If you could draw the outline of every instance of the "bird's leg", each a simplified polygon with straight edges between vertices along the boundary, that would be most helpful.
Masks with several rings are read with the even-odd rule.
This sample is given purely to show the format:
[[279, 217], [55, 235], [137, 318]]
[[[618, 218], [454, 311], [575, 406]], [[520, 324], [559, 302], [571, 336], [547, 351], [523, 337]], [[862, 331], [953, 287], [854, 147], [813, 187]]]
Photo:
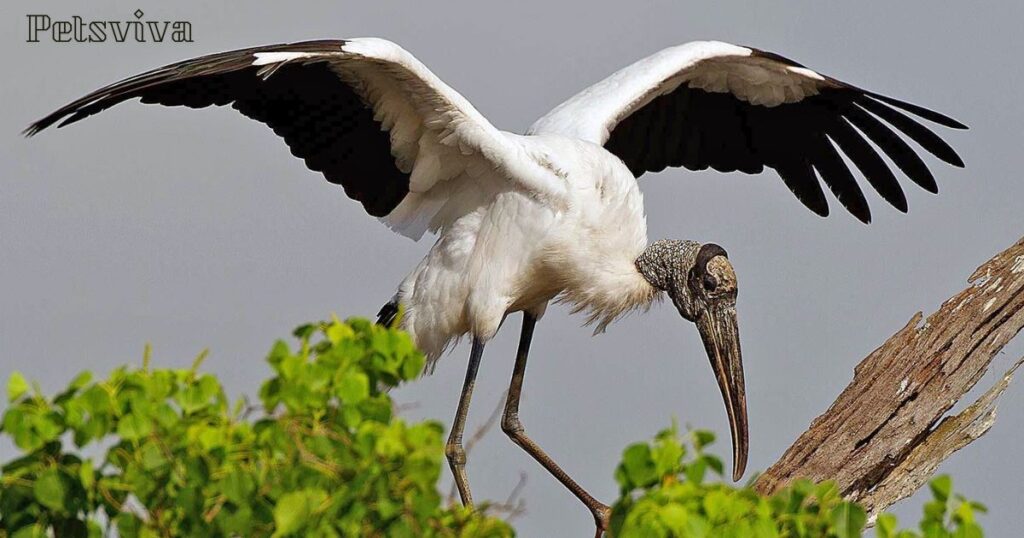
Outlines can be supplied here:
[[578, 484], [545, 453], [535, 442], [526, 435], [524, 427], [519, 418], [519, 406], [526, 365], [536, 319], [533, 315], [524, 312], [524, 318], [521, 336], [511, 381], [501, 424], [502, 430], [518, 445], [522, 448], [544, 467], [591, 510], [597, 526], [597, 537], [606, 530], [611, 511], [609, 507], [594, 498]]
[[465, 470], [466, 456], [462, 441], [463, 432], [484, 346], [482, 341], [474, 336], [470, 358], [465, 379], [451, 432], [445, 447], [445, 454], [450, 466], [463, 506], [473, 508], [473, 501]]

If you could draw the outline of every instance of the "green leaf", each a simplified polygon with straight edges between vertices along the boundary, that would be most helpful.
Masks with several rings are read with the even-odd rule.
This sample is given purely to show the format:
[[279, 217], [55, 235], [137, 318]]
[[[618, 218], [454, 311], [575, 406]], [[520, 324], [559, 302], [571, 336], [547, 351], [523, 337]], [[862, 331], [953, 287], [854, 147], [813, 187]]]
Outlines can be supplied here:
[[346, 339], [353, 338], [355, 334], [351, 327], [343, 323], [337, 322], [333, 322], [325, 329], [325, 334], [329, 341], [334, 344], [337, 344]]
[[896, 538], [897, 524], [898, 524], [896, 516], [888, 513], [884, 513], [879, 515], [876, 521], [876, 536], [879, 538]]
[[274, 536], [284, 536], [297, 530], [302, 526], [303, 520], [309, 515], [309, 509], [306, 497], [302, 492], [294, 492], [286, 495], [279, 499], [274, 509], [274, 515], [275, 529]]
[[274, 509], [273, 514], [275, 526], [274, 537], [287, 536], [305, 527], [310, 516], [327, 495], [321, 490], [303, 490], [286, 494], [279, 499]]
[[121, 418], [118, 423], [117, 432], [123, 439], [130, 441], [134, 441], [142, 438], [150, 434], [153, 430], [152, 423], [146, 418], [133, 413]]
[[[423, 373], [426, 359], [424, 355], [417, 351], [413, 350], [406, 358], [401, 370], [401, 377], [405, 380], [411, 380], [416, 378]], [[409, 347], [412, 347], [411, 343], [408, 343]]]
[[713, 432], [705, 430], [696, 430], [693, 432], [694, 438], [694, 444], [697, 449], [700, 450], [714, 442], [716, 438], [715, 434]]
[[141, 465], [142, 469], [148, 473], [152, 473], [167, 464], [168, 460], [164, 451], [157, 442], [147, 441], [137, 452], [137, 459]]
[[655, 482], [658, 478], [654, 461], [653, 462], [650, 446], [646, 444], [634, 444], [626, 449], [623, 455], [622, 464], [628, 484], [633, 487], [641, 487], [649, 485]]
[[304, 324], [294, 329], [293, 334], [296, 338], [302, 339], [306, 339], [311, 337], [318, 330], [318, 325], [314, 324]]
[[43, 443], [55, 440], [64, 432], [64, 428], [61, 422], [61, 418], [56, 412], [49, 412], [35, 417], [33, 423], [33, 427]]
[[40, 474], [33, 486], [33, 493], [37, 501], [44, 506], [58, 512], [65, 511], [67, 499], [67, 486], [60, 473], [57, 469], [48, 469]]
[[175, 400], [180, 406], [183, 412], [187, 414], [198, 412], [208, 405], [208, 395], [204, 393], [203, 388], [198, 384], [192, 384], [176, 395]]
[[15, 371], [10, 375], [7, 386], [7, 394], [9, 402], [13, 402], [29, 391], [30, 385], [28, 382], [20, 372]]
[[658, 441], [652, 451], [652, 459], [655, 465], [655, 474], [660, 477], [678, 473], [681, 469], [681, 461], [685, 453], [683, 446], [677, 438], [669, 438]]
[[732, 501], [724, 491], [709, 491], [704, 497], [703, 502], [704, 511], [711, 522], [717, 522], [726, 519], [729, 509], [729, 505]]
[[77, 390], [87, 385], [92, 379], [92, 373], [89, 371], [82, 371], [74, 378], [69, 385], [69, 388]]
[[24, 526], [10, 536], [12, 538], [47, 538], [47, 534], [44, 525], [36, 522], [35, 524]]
[[968, 522], [957, 527], [952, 536], [954, 538], [984, 538], [984, 534], [980, 526], [975, 523]]
[[254, 478], [247, 473], [236, 469], [226, 476], [222, 486], [222, 490], [227, 498], [231, 501], [239, 505], [243, 505], [252, 502], [252, 496], [256, 488], [256, 483]]
[[276, 340], [268, 356], [267, 360], [271, 365], [275, 367], [285, 358], [291, 354], [289, 346], [282, 340]]
[[680, 504], [670, 504], [659, 511], [659, 517], [663, 525], [672, 531], [673, 535], [684, 536], [688, 536], [687, 531], [687, 526], [690, 519], [690, 515], [686, 509]]
[[947, 475], [939, 475], [929, 482], [929, 486], [934, 498], [939, 501], [944, 502], [948, 501], [951, 495], [952, 489], [952, 479]]
[[840, 538], [860, 538], [862, 531], [867, 520], [866, 512], [858, 505], [848, 502], [842, 502], [832, 510], [831, 518], [835, 534]]
[[83, 487], [87, 489], [91, 488], [95, 481], [95, 474], [93, 465], [91, 460], [86, 460], [80, 465], [78, 476]]
[[922, 523], [935, 523], [941, 526], [944, 524], [945, 519], [948, 508], [948, 503], [937, 500], [926, 502], [923, 508], [924, 514]]
[[370, 393], [370, 386], [369, 377], [361, 371], [352, 369], [343, 373], [338, 383], [336, 390], [338, 395], [344, 403], [352, 405], [357, 404], [366, 399]]

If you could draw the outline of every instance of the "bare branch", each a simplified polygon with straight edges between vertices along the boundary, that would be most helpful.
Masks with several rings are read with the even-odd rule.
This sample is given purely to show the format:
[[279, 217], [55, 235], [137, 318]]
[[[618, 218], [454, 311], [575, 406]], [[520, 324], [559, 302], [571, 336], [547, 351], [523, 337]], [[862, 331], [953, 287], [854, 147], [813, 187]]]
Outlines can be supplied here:
[[969, 279], [971, 286], [949, 299], [921, 325], [922, 313], [915, 314], [910, 322], [861, 362], [854, 370], [854, 379], [825, 413], [818, 417], [776, 463], [760, 476], [754, 488], [767, 495], [801, 477], [816, 481], [834, 479], [845, 497], [865, 503], [874, 514], [918, 489], [949, 455], [983, 435], [993, 425], [996, 399], [1005, 388], [1016, 365], [986, 394], [961, 414], [938, 422], [985, 374], [994, 356], [1024, 327], [1024, 238], [1015, 244], [979, 267]]
[[526, 509], [525, 499], [521, 498], [521, 493], [527, 481], [527, 473], [521, 470], [518, 482], [504, 502], [488, 505], [488, 510], [497, 513], [504, 514], [506, 521], [510, 522], [517, 517], [525, 513]]
[[887, 477], [859, 499], [872, 519], [887, 507], [909, 496], [922, 487], [934, 473], [939, 464], [955, 452], [983, 436], [994, 424], [996, 417], [996, 401], [1009, 385], [1015, 371], [1024, 361], [1022, 356], [1004, 375], [1000, 380], [970, 406], [959, 414], [944, 419]]

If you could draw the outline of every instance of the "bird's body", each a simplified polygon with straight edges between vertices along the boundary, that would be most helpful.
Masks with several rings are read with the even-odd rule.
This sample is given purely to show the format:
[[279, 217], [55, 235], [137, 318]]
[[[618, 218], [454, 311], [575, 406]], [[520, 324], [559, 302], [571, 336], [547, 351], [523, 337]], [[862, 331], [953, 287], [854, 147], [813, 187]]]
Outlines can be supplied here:
[[[366, 38], [273, 45], [208, 55], [159, 68], [97, 90], [34, 123], [26, 132], [30, 136], [56, 123], [70, 124], [129, 99], [192, 108], [227, 105], [273, 129], [296, 155], [397, 232], [414, 239], [435, 232], [438, 241], [400, 285], [394, 301], [380, 313], [387, 323], [402, 312], [401, 325], [433, 362], [460, 336], [471, 335], [473, 343], [462, 393], [446, 451], [463, 503], [472, 505], [461, 437], [483, 349], [509, 313], [523, 311], [523, 327], [501, 428], [589, 507], [601, 534], [611, 511], [575, 482], [527, 436], [517, 413], [534, 326], [551, 300], [563, 300], [600, 330], [617, 317], [667, 295], [683, 318], [697, 325], [726, 406], [733, 440], [733, 479], [741, 478], [748, 454], [746, 401], [736, 313], [737, 279], [724, 249], [712, 243], [663, 240], [648, 244], [639, 175], [671, 167], [755, 174], [771, 167], [805, 206], [823, 217], [830, 213], [822, 182], [851, 214], [867, 224], [872, 216], [847, 159], [887, 203], [904, 212], [908, 202], [898, 181], [879, 151], [913, 182], [934, 193], [938, 184], [918, 153], [897, 132], [948, 164], [964, 166], [954, 149], [911, 115], [954, 129], [965, 126], [937, 112], [857, 88], [769, 52], [718, 42], [695, 42], [663, 50], [624, 68], [571, 98], [534, 123], [524, 136], [497, 130], [464, 98], [403, 49], [383, 39]], [[679, 204], [700, 203], [682, 195]]]
[[629, 310], [649, 304], [657, 291], [639, 274], [634, 262], [648, 244], [642, 195], [633, 176], [618, 158], [595, 144], [558, 135], [521, 136], [508, 134], [511, 144], [516, 144], [547, 173], [544, 192], [528, 191], [500, 177], [478, 177], [464, 182], [481, 203], [439, 230], [439, 238], [423, 260], [401, 284], [397, 298], [405, 310], [401, 325], [430, 359], [437, 359], [451, 341], [468, 333], [487, 340], [494, 336], [506, 314], [523, 310], [540, 318], [550, 300], [560, 297], [575, 310], [586, 311], [599, 328]]

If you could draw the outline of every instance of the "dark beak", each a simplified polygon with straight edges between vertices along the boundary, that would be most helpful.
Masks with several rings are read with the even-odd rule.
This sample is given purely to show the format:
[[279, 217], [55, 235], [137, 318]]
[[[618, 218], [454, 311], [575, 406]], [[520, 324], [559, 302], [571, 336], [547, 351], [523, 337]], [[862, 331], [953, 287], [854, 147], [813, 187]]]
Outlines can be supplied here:
[[705, 348], [722, 394], [730, 422], [733, 451], [733, 480], [738, 481], [744, 473], [748, 455], [748, 424], [743, 369], [735, 305], [710, 305], [696, 321]]

